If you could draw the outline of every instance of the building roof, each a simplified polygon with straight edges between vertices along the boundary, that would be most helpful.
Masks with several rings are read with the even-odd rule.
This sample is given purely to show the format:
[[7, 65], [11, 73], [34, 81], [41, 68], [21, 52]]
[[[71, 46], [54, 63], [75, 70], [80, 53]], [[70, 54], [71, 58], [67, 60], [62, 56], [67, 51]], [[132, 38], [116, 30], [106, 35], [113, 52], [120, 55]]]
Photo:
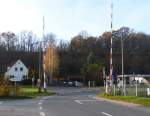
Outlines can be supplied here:
[[125, 79], [127, 77], [149, 77], [150, 79], [150, 74], [127, 74], [123, 75], [119, 75], [116, 77], [123, 77], [124, 75]]

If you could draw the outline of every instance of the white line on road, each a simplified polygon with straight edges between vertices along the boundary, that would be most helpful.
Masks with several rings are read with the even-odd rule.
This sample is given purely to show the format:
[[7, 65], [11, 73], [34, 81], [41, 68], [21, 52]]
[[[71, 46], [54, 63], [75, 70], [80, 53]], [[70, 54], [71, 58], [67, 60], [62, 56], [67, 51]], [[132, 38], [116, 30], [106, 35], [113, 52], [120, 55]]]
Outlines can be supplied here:
[[3, 103], [1, 100], [0, 105]]
[[43, 109], [40, 105], [39, 109], [42, 110]]
[[49, 98], [52, 98], [54, 96], [49, 96], [47, 97], [43, 97], [42, 100], [45, 100]]
[[37, 103], [40, 105], [42, 105], [42, 102]]
[[102, 101], [100, 100], [78, 100], [81, 101], [85, 102], [88, 101], [86, 102], [90, 101], [88, 102], [93, 101]]
[[40, 112], [40, 116], [46, 116], [44, 112]]
[[79, 104], [84, 104], [78, 100], [75, 100], [75, 102]]
[[45, 100], [40, 100], [40, 102], [43, 102]]
[[95, 96], [93, 95], [88, 95], [88, 97], [93, 98]]
[[112, 115], [105, 112], [100, 112], [103, 114], [108, 116], [112, 116]]

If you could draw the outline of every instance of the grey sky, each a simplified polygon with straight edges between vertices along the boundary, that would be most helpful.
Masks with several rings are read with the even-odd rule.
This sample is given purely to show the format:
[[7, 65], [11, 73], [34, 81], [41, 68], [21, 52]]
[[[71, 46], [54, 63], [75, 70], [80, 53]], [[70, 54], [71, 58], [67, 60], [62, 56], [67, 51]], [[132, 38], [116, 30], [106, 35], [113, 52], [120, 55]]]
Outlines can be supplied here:
[[[42, 20], [43, 14], [45, 17], [45, 33], [49, 33], [52, 32], [56, 34], [58, 38], [65, 39], [69, 39], [74, 36], [78, 34], [81, 30], [86, 30], [90, 35], [97, 36], [101, 35], [105, 31], [110, 31], [110, 0], [0, 0], [0, 12], [1, 16], [0, 25], [0, 32], [7, 31], [12, 31], [17, 33], [23, 30], [31, 30], [35, 33], [40, 37], [42, 36]], [[150, 10], [150, 0], [113, 0], [114, 4], [114, 29], [118, 29], [122, 26], [127, 26], [132, 28], [138, 31], [141, 31], [150, 34], [150, 22], [149, 24], [150, 16], [149, 12]]]

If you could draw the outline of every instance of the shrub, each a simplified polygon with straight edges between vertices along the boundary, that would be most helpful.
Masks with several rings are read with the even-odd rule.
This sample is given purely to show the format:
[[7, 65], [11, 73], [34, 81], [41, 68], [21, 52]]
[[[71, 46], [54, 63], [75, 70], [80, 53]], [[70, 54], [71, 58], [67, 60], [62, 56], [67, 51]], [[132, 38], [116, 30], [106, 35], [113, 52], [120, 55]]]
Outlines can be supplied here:
[[14, 87], [7, 78], [0, 78], [0, 96], [15, 96], [20, 95], [21, 91], [20, 93], [20, 88], [18, 87]]

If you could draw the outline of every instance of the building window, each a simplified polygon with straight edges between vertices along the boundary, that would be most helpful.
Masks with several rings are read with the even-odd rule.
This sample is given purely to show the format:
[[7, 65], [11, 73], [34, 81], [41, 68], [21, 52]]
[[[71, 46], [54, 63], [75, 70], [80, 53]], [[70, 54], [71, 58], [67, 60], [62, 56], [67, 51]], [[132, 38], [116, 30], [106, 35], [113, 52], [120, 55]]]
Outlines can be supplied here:
[[20, 71], [23, 71], [23, 67], [22, 68], [21, 66]]
[[19, 68], [15, 67], [15, 71], [19, 70], [17, 69]]
[[14, 75], [10, 75], [10, 78], [14, 78]]
[[27, 79], [27, 76], [25, 75], [23, 75], [23, 79]]

